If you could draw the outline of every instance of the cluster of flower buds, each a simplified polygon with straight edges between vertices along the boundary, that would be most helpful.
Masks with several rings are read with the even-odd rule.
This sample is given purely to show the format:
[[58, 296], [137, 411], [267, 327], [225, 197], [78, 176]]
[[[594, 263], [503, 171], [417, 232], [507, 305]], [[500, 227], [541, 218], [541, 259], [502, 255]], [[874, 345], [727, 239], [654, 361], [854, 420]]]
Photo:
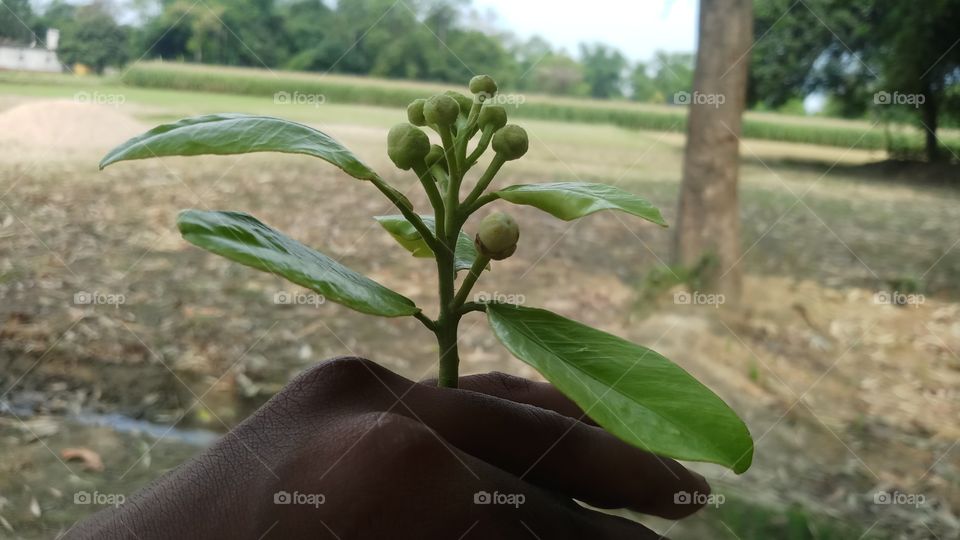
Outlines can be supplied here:
[[[456, 138], [463, 147], [467, 141], [479, 132], [480, 140], [466, 167], [470, 167], [489, 145], [494, 150], [496, 167], [521, 157], [527, 152], [529, 144], [526, 130], [514, 124], [508, 124], [506, 110], [490, 100], [498, 91], [497, 83], [488, 75], [477, 75], [470, 80], [469, 87], [473, 99], [452, 90], [411, 102], [407, 108], [408, 122], [398, 124], [389, 131], [387, 143], [388, 155], [395, 165], [402, 170], [432, 170], [434, 176], [446, 177], [453, 165], [447, 161], [454, 155], [455, 149], [432, 144], [421, 127], [430, 127], [444, 138], [444, 146], [451, 146], [451, 139]], [[500, 260], [510, 256], [515, 251], [519, 233], [516, 222], [503, 212], [494, 212], [481, 221], [475, 240], [476, 246], [482, 254], [494, 260]], [[445, 189], [445, 184], [441, 183], [441, 189]]]

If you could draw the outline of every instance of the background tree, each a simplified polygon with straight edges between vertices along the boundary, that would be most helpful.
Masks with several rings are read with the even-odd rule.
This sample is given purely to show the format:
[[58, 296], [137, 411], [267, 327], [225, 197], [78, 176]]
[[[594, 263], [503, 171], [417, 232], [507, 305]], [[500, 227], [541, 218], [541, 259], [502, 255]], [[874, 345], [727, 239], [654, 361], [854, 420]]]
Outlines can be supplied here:
[[956, 46], [960, 32], [960, 6], [957, 1], [939, 0], [929, 0], [921, 6], [889, 0], [883, 0], [878, 11], [883, 14], [881, 34], [889, 37], [878, 49], [890, 48], [888, 53], [880, 55], [878, 60], [888, 91], [923, 95], [924, 99], [919, 108], [919, 121], [925, 133], [925, 153], [928, 161], [937, 161], [941, 156], [936, 133], [942, 116], [949, 120], [960, 118], [960, 103], [949, 99], [951, 85], [955, 90], [960, 82], [960, 49]]
[[189, 51], [188, 47], [193, 31], [190, 17], [195, 6], [185, 0], [178, 0], [173, 2], [167, 2], [159, 14], [147, 20], [144, 25], [134, 36], [134, 57], [158, 58], [166, 60], [184, 60], [189, 58]]
[[99, 74], [108, 66], [120, 66], [128, 59], [128, 30], [117, 24], [106, 5], [101, 3], [94, 3], [88, 5], [75, 7], [70, 20], [62, 22], [60, 42], [58, 53], [61, 61], [68, 66], [79, 63], [86, 64]]
[[694, 59], [693, 55], [688, 53], [671, 53], [657, 50], [652, 61], [647, 63], [638, 63], [631, 74], [632, 99], [639, 101], [656, 102], [661, 103], [671, 99], [678, 92], [688, 92], [692, 91]]
[[[887, 120], [910, 119], [926, 133], [926, 158], [932, 161], [939, 157], [936, 133], [938, 126], [960, 120], [960, 103], [950, 97], [960, 80], [960, 48], [956, 47], [957, 29], [960, 25], [960, 4], [954, 0], [932, 0], [920, 6], [896, 0], [808, 0], [798, 4], [789, 0], [757, 0], [755, 33], [758, 41], [753, 50], [750, 86], [750, 103], [776, 108], [793, 99], [800, 99], [814, 91], [829, 95], [831, 113], [849, 117], [860, 117], [871, 111]], [[922, 105], [886, 103], [874, 99], [876, 92], [923, 95]]]
[[574, 96], [580, 96], [589, 94], [589, 86], [585, 80], [583, 66], [573, 58], [561, 52], [562, 53], [552, 53], [540, 60], [525, 77], [528, 82], [525, 89], [548, 94]]
[[35, 17], [28, 0], [0, 0], [0, 43], [7, 42], [21, 44], [31, 44], [34, 39], [34, 34], [31, 29], [35, 21]]
[[706, 261], [714, 262], [704, 268], [704, 280], [712, 289], [725, 295], [729, 301], [737, 301], [742, 287], [742, 271], [738, 263], [742, 249], [740, 242], [740, 221], [737, 188], [738, 180], [739, 142], [742, 114], [745, 106], [748, 63], [744, 57], [752, 44], [752, 0], [701, 0], [698, 44], [693, 85], [695, 96], [690, 102], [675, 243], [675, 257], [678, 263], [690, 267], [701, 266]]
[[623, 74], [627, 66], [627, 60], [619, 51], [602, 44], [588, 45], [583, 43], [580, 48], [584, 79], [589, 88], [590, 96], [598, 98], [608, 98], [622, 95]]

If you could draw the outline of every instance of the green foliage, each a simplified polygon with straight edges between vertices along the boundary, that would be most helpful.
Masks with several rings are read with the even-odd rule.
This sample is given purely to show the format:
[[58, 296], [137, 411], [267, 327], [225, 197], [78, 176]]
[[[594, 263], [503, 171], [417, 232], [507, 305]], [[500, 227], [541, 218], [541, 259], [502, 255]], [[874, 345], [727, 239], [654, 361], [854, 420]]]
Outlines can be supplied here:
[[127, 43], [129, 38], [127, 29], [117, 24], [105, 4], [95, 3], [74, 8], [69, 20], [63, 20], [58, 56], [65, 65], [80, 63], [89, 66], [98, 73], [102, 73], [107, 66], [121, 66], [127, 59]]
[[494, 193], [497, 197], [515, 204], [530, 205], [549, 213], [558, 218], [569, 221], [603, 210], [619, 210], [647, 220], [662, 226], [667, 226], [658, 209], [645, 200], [618, 188], [606, 184], [575, 182], [557, 182], [536, 184], [516, 185], [505, 188]]
[[590, 96], [598, 98], [604, 98], [617, 97], [622, 95], [621, 83], [623, 79], [623, 74], [627, 66], [627, 59], [618, 51], [601, 44], [588, 45], [584, 44], [580, 47], [582, 61], [584, 68], [584, 79], [590, 90]]
[[186, 240], [202, 248], [237, 262], [278, 276], [322, 294], [328, 299], [363, 313], [388, 317], [412, 315], [420, 311], [411, 300], [342, 265], [323, 254], [301, 244], [272, 229], [248, 214], [237, 212], [215, 212], [188, 210], [181, 213], [177, 220], [178, 229]]
[[[721, 399], [672, 362], [651, 350], [546, 311], [487, 301], [467, 301], [473, 286], [492, 262], [504, 259], [516, 252], [521, 229], [514, 219], [501, 211], [489, 214], [479, 223], [473, 242], [463, 228], [473, 214], [495, 200], [533, 206], [569, 221], [602, 210], [619, 210], [665, 226], [658, 210], [645, 200], [608, 185], [580, 183], [522, 184], [484, 194], [494, 177], [507, 162], [524, 156], [529, 142], [524, 129], [510, 123], [498, 128], [492, 121], [479, 131], [481, 101], [443, 92], [427, 98], [423, 106], [424, 120], [442, 139], [442, 155], [431, 159], [446, 162], [446, 167], [428, 166], [426, 159], [432, 150], [427, 135], [411, 124], [399, 124], [388, 133], [387, 152], [397, 168], [414, 171], [433, 208], [434, 216], [415, 214], [409, 201], [335, 140], [313, 128], [274, 118], [228, 114], [201, 116], [159, 126], [119, 146], [104, 157], [101, 167], [121, 161], [172, 155], [230, 154], [271, 151], [306, 154], [329, 162], [353, 177], [368, 180], [399, 209], [402, 214], [375, 218], [413, 256], [434, 258], [438, 272], [439, 309], [435, 320], [426, 315], [412, 301], [242, 213], [189, 210], [182, 213], [177, 223], [186, 241], [239, 263], [276, 275], [317, 292], [335, 302], [364, 313], [389, 317], [412, 315], [435, 334], [439, 345], [439, 386], [456, 387], [458, 380], [457, 332], [460, 319], [470, 311], [485, 311], [495, 335], [514, 355], [533, 366], [610, 432], [636, 447], [668, 456], [723, 464], [740, 474], [750, 466], [754, 445], [745, 425]], [[495, 155], [466, 198], [459, 193], [465, 174], [476, 164], [492, 138]], [[473, 92], [488, 98], [497, 85], [489, 77], [474, 78]], [[454, 281], [458, 271], [468, 269], [458, 289]], [[480, 135], [480, 140], [468, 155], [470, 140]]]
[[[409, 251], [414, 257], [429, 258], [434, 258], [435, 254], [418, 230], [402, 215], [385, 215], [373, 217], [400, 245]], [[479, 256], [472, 240], [465, 232], [461, 231], [458, 237], [455, 252], [454, 265], [456, 271], [469, 270]], [[420, 218], [432, 233], [436, 235], [436, 222], [434, 216], [427, 216], [421, 215]]]
[[0, 44], [7, 42], [25, 45], [31, 44], [35, 38], [31, 27], [35, 22], [35, 16], [31, 7], [29, 0], [0, 0]]
[[651, 63], [640, 63], [635, 66], [630, 76], [631, 91], [631, 99], [638, 101], [651, 102], [663, 102], [669, 99], [672, 103], [672, 98], [678, 91], [692, 92], [694, 59], [693, 55], [688, 53], [670, 53], [658, 50]]
[[327, 135], [305, 125], [270, 117], [235, 114], [214, 114], [183, 119], [177, 122], [159, 126], [118, 146], [106, 155], [100, 163], [100, 169], [119, 161], [178, 155], [188, 156], [209, 154], [226, 155], [268, 151], [305, 154], [328, 161], [355, 178], [372, 181], [378, 176], [351, 152]]
[[[957, 72], [960, 68], [960, 51], [955, 46], [956, 28], [960, 26], [960, 11], [952, 0], [933, 0], [920, 6], [894, 0], [811, 0], [797, 5], [789, 0], [762, 0], [755, 4], [756, 19], [754, 29], [757, 40], [753, 48], [749, 100], [774, 109], [817, 90], [831, 95], [831, 113], [860, 118], [869, 112], [888, 122], [894, 116], [905, 114], [912, 117], [920, 129], [935, 134], [939, 123], [960, 119], [960, 103], [947, 98], [958, 86]], [[936, 139], [932, 136], [925, 141], [927, 156], [931, 160], [937, 157]], [[921, 96], [923, 102], [893, 102], [890, 95]], [[887, 93], [886, 99], [877, 99], [878, 92]]]
[[690, 460], [715, 462], [729, 467], [738, 473], [744, 472], [752, 461], [753, 443], [745, 425], [718, 397], [682, 369], [654, 351], [547, 311], [506, 304], [492, 304], [487, 307], [487, 314], [495, 335], [517, 357], [535, 368], [609, 432], [634, 445], [658, 454]]

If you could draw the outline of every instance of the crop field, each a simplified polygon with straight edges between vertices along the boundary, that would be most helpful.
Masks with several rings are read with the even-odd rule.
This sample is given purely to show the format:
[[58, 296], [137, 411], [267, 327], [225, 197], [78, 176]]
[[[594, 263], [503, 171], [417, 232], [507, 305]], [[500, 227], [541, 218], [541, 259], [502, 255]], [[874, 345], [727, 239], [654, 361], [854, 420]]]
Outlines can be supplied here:
[[[296, 95], [317, 96], [329, 103], [403, 107], [413, 99], [452, 87], [442, 85], [347, 76], [265, 71], [266, 70], [144, 62], [135, 65], [116, 76], [117, 82], [131, 87], [238, 94], [273, 98], [278, 92], [290, 99], [296, 99]], [[921, 150], [924, 134], [911, 127], [901, 126], [890, 129], [877, 121], [851, 121], [822, 118], [813, 119], [773, 113], [753, 112], [746, 115], [742, 133], [747, 138], [818, 145], [877, 150], [891, 148], [909, 152]], [[507, 95], [517, 117], [567, 122], [607, 124], [632, 129], [684, 132], [686, 125], [685, 108], [676, 106], [550, 97], [538, 95]], [[960, 153], [960, 134], [955, 130], [943, 130], [939, 136], [941, 143], [956, 154]], [[17, 81], [17, 75], [0, 75], [0, 80]], [[63, 79], [58, 77], [49, 77], [48, 83]], [[67, 85], [77, 84], [67, 78]]]
[[[0, 537], [49, 538], [103, 505], [75, 503], [76, 492], [129, 494], [192, 455], [256, 408], [298, 371], [339, 354], [367, 356], [414, 380], [434, 375], [437, 348], [414, 320], [372, 319], [331, 304], [277, 304], [276, 294], [299, 292], [288, 283], [197, 250], [179, 237], [173, 221], [181, 208], [241, 209], [425, 305], [435, 305], [434, 267], [402, 250], [369, 216], [392, 212], [371, 187], [306, 157], [268, 154], [148, 160], [96, 170], [104, 151], [157, 123], [191, 115], [226, 111], [275, 115], [310, 124], [340, 140], [422, 207], [414, 176], [397, 171], [384, 155], [387, 128], [405, 118], [398, 106], [443, 87], [359, 78], [143, 64], [109, 78], [42, 77], [0, 73], [0, 448]], [[511, 210], [524, 230], [518, 255], [503, 262], [478, 293], [518, 297], [651, 347], [669, 356], [722, 396], [744, 417], [757, 443], [755, 467], [739, 478], [717, 467], [694, 464], [724, 499], [684, 522], [649, 521], [669, 538], [888, 538], [956, 535], [960, 503], [960, 398], [960, 169], [953, 165], [923, 166], [884, 161], [885, 131], [877, 124], [750, 113], [742, 142], [741, 191], [746, 299], [736, 310], [676, 302], [686, 280], [681, 270], [669, 266], [671, 231], [606, 213], [566, 224], [525, 206]], [[507, 113], [531, 134], [529, 157], [505, 167], [498, 182], [589, 181], [610, 183], [649, 198], [673, 223], [681, 171], [684, 114], [676, 107], [595, 102], [527, 96]], [[481, 317], [464, 318], [460, 346], [464, 372], [504, 371], [535, 378], [536, 373], [497, 346]], [[65, 449], [92, 448], [103, 462], [101, 470], [64, 457]], [[877, 493], [923, 494], [921, 505], [876, 504]], [[275, 92], [322, 95], [324, 99], [276, 101]], [[902, 307], [882, 300], [898, 293], [918, 300]], [[100, 305], [83, 302], [83, 292], [118, 300]], [[918, 145], [920, 134], [905, 128], [899, 136]], [[943, 138], [960, 146], [960, 135], [946, 131]]]

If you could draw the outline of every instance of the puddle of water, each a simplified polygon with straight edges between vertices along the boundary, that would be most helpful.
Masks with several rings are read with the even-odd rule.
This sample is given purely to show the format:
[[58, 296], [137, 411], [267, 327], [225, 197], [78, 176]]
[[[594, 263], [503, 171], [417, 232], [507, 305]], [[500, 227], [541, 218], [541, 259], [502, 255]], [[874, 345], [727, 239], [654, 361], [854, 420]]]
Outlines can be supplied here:
[[178, 442], [194, 446], [203, 447], [211, 446], [222, 435], [212, 431], [201, 429], [187, 429], [135, 419], [116, 413], [101, 414], [87, 413], [81, 413], [67, 417], [67, 421], [86, 426], [106, 427], [121, 433], [142, 434], [155, 438]]

